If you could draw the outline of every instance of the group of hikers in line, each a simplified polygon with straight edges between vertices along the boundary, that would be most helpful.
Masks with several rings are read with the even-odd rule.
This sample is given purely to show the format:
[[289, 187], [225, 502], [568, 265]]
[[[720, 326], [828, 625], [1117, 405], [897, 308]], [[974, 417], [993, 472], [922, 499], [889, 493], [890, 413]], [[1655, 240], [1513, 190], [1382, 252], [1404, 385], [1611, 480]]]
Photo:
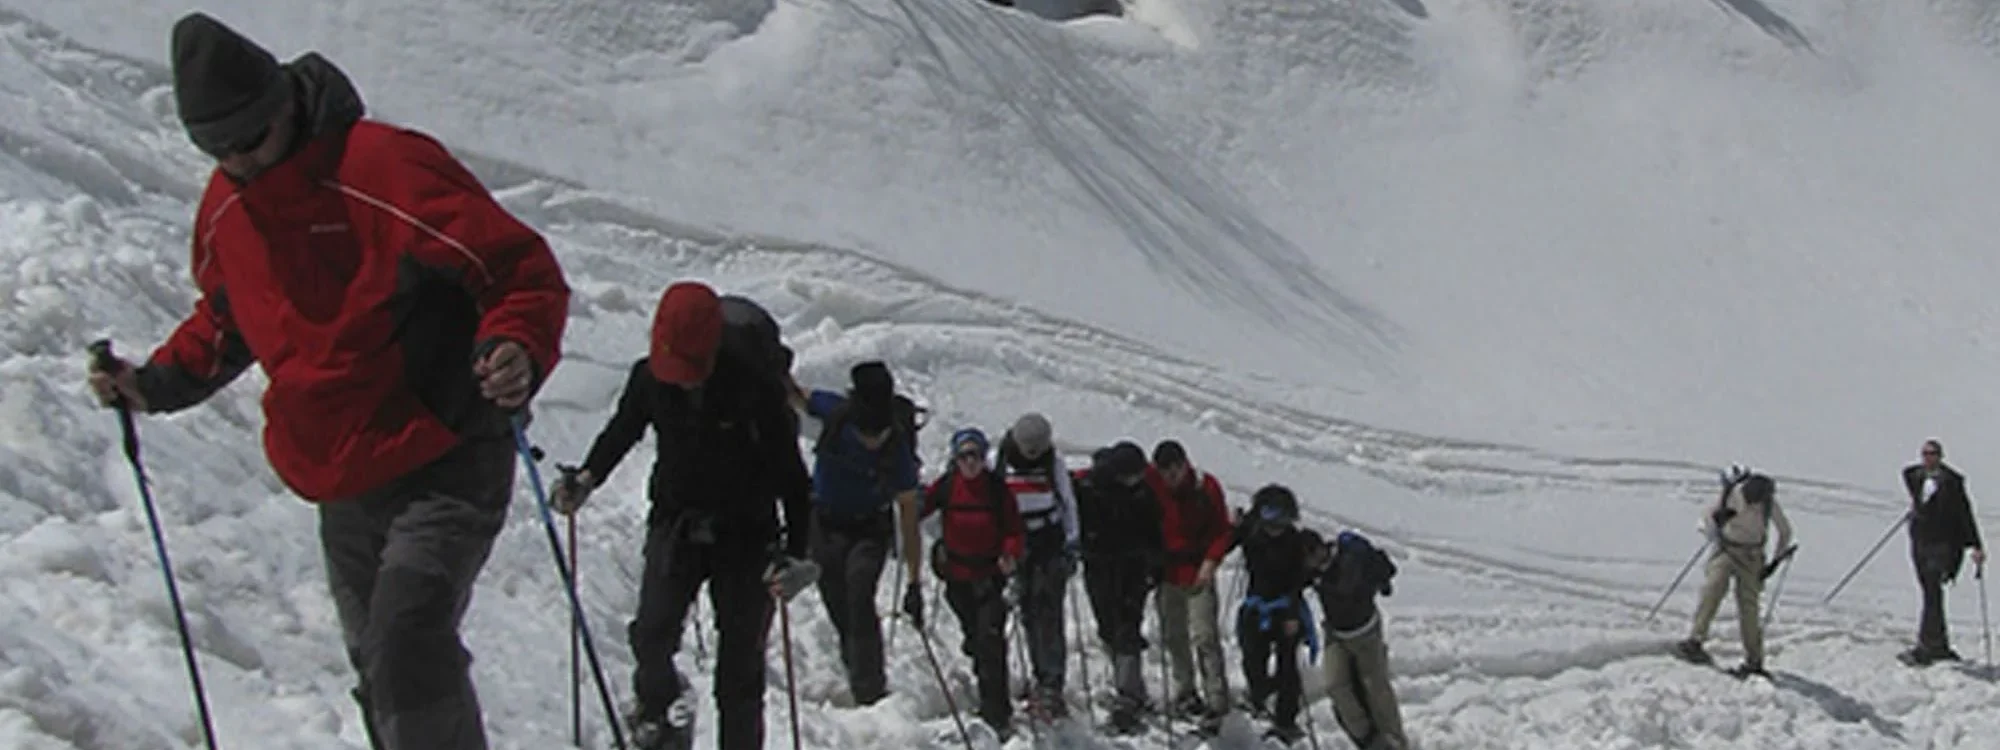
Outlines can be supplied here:
[[[1186, 717], [1209, 729], [1235, 706], [1270, 719], [1274, 736], [1297, 737], [1300, 645], [1322, 659], [1337, 719], [1363, 749], [1405, 746], [1375, 599], [1392, 593], [1393, 562], [1353, 531], [1326, 538], [1301, 526], [1297, 498], [1278, 483], [1258, 489], [1245, 513], [1229, 513], [1219, 484], [1170, 439], [1150, 451], [1126, 441], [1095, 451], [1086, 469], [1065, 468], [1045, 417], [1025, 414], [993, 445], [978, 428], [958, 428], [949, 440], [950, 465], [926, 482], [919, 474], [912, 406], [880, 361], [854, 366], [846, 393], [799, 389], [773, 322], [755, 303], [685, 281], [669, 286], [656, 309], [647, 356], [634, 363], [613, 415], [576, 471], [559, 483], [550, 504], [573, 514], [649, 429], [655, 439], [640, 604], [626, 632], [635, 658], [633, 723], [644, 748], [687, 746], [691, 715], [686, 678], [673, 666], [690, 606], [705, 583], [721, 630], [714, 683], [723, 749], [763, 747], [766, 646], [773, 609], [805, 585], [816, 585], [836, 630], [854, 701], [877, 702], [888, 692], [874, 593], [890, 549], [897, 548], [907, 584], [900, 609], [923, 622], [922, 560], [943, 583], [979, 684], [978, 713], [1002, 735], [1011, 731], [1005, 632], [1010, 610], [1018, 609], [1035, 688], [1028, 703], [1041, 715], [1065, 714], [1064, 591], [1080, 566], [1101, 641], [1113, 658], [1113, 727], [1131, 728], [1150, 710]], [[483, 750], [489, 744], [460, 629], [477, 578], [508, 515], [529, 403], [559, 363], [571, 296], [562, 267], [542, 235], [511, 215], [441, 143], [420, 132], [365, 118], [362, 99], [341, 69], [314, 52], [285, 63], [209, 15], [189, 13], [172, 27], [171, 54], [175, 107], [191, 142], [214, 160], [190, 235], [194, 309], [142, 364], [95, 356], [87, 380], [101, 402], [134, 413], [173, 413], [204, 402], [255, 364], [265, 373], [263, 446], [278, 479], [316, 507], [329, 584], [370, 742], [388, 750]], [[1957, 575], [1963, 548], [1985, 561], [1960, 475], [1943, 465], [1935, 442], [1908, 472], [1912, 550], [1925, 597], [1917, 661], [1955, 658], [1945, 636], [1941, 587]], [[1711, 520], [1720, 538], [1688, 651], [1697, 651], [1728, 581], [1737, 581], [1751, 673], [1763, 668], [1754, 612], [1763, 573], [1763, 518], [1785, 527], [1766, 482], [1729, 481]], [[1248, 588], [1236, 611], [1247, 692], [1233, 705], [1219, 641], [1217, 571], [1232, 550], [1242, 557]], [[1173, 668], [1170, 705], [1150, 707], [1139, 664], [1148, 594]], [[810, 471], [798, 447], [802, 411], [823, 423]], [[935, 517], [938, 541], [924, 552], [919, 524]]]
[[[684, 748], [692, 732], [690, 698], [672, 660], [694, 592], [706, 580], [720, 630], [715, 685], [722, 748], [759, 747], [765, 654], [757, 623], [768, 622], [772, 584], [808, 570], [836, 634], [853, 702], [871, 706], [890, 693], [876, 590], [892, 557], [902, 565], [900, 611], [925, 628], [925, 567], [942, 585], [944, 602], [957, 618], [977, 686], [976, 713], [1002, 740], [1015, 732], [1015, 697], [1010, 689], [1010, 620], [1027, 658], [1031, 728], [1069, 716], [1066, 611], [1071, 580], [1081, 572], [1099, 638], [1112, 659], [1111, 732], [1135, 733], [1155, 710], [1143, 677], [1143, 622], [1152, 596], [1175, 690], [1165, 713], [1212, 734], [1232, 707], [1219, 637], [1217, 571], [1230, 551], [1241, 550], [1249, 588], [1237, 612], [1247, 690], [1240, 707], [1271, 722], [1270, 735], [1289, 741], [1300, 739], [1298, 647], [1320, 648], [1307, 592], [1318, 591], [1332, 650], [1328, 662], [1336, 712], [1362, 748], [1404, 747], [1374, 598], [1389, 591], [1395, 565], [1357, 533], [1347, 532], [1331, 542], [1300, 526], [1297, 498], [1280, 484], [1259, 489], [1248, 509], [1232, 516], [1217, 478], [1194, 467], [1181, 443], [1164, 439], [1148, 454], [1129, 440], [1095, 450], [1088, 468], [1067, 468], [1048, 418], [1024, 413], [995, 440], [978, 427], [962, 426], [949, 435], [947, 465], [926, 480], [918, 450], [919, 408], [896, 388], [893, 371], [878, 359], [853, 365], [845, 390], [805, 390], [791, 379], [791, 352], [775, 337], [776, 324], [754, 303], [696, 282], [676, 282], [660, 297], [648, 356], [633, 365], [618, 405], [579, 469], [551, 497], [557, 511], [574, 514], [649, 425], [656, 437], [644, 581], [632, 631], [639, 707], [630, 718], [641, 748]], [[799, 412], [820, 422], [809, 471], [797, 449]], [[923, 549], [924, 525], [936, 539]]]

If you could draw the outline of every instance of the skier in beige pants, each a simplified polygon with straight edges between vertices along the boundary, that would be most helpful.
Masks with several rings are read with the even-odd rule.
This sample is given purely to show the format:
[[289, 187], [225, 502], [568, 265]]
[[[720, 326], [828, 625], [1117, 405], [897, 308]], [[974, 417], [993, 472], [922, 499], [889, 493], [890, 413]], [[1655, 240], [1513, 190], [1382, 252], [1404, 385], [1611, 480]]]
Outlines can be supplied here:
[[1716, 503], [1708, 508], [1700, 528], [1714, 537], [1715, 547], [1706, 567], [1707, 575], [1689, 638], [1677, 645], [1680, 657], [1705, 664], [1713, 660], [1702, 646], [1724, 595], [1734, 583], [1740, 632], [1745, 652], [1745, 661], [1730, 673], [1736, 676], [1766, 675], [1763, 660], [1763, 632], [1758, 616], [1763, 584], [1767, 574], [1765, 545], [1768, 527], [1776, 525], [1779, 551], [1792, 544], [1792, 527], [1774, 498], [1774, 482], [1767, 476], [1733, 468]]

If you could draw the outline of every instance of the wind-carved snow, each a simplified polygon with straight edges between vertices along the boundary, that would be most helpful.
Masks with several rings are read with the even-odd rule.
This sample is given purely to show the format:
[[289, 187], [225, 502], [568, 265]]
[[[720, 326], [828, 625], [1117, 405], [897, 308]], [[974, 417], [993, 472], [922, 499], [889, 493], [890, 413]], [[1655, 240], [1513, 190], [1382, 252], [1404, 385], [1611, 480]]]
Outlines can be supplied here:
[[[854, 360], [883, 356], [935, 418], [923, 441], [935, 469], [947, 430], [1043, 410], [1072, 464], [1108, 440], [1180, 436], [1238, 504], [1265, 481], [1297, 487], [1315, 529], [1358, 528], [1378, 540], [1405, 570], [1385, 605], [1397, 689], [1424, 748], [1984, 748], [2000, 725], [1994, 672], [1971, 664], [1910, 671], [1892, 660], [1914, 631], [1915, 590], [1897, 539], [1829, 606], [1819, 600], [1902, 511], [1892, 472], [1919, 436], [1825, 434], [1782, 416], [1840, 406], [1817, 395], [1906, 378], [1914, 385], [1879, 397], [1912, 411], [1950, 402], [1962, 424], [1982, 422], [1984, 261], [1957, 246], [1987, 226], [1956, 202], [1922, 203], [1981, 173], [1982, 116], [1963, 102], [1921, 136], [1959, 147], [1928, 183], [1876, 161], [1852, 168], [1880, 203], [1918, 261], [1760, 247], [1698, 285], [1681, 257], [1577, 248], [1602, 235], [1640, 244], [1673, 224], [1577, 229], [1535, 200], [1500, 204], [1495, 173], [1546, 189], [1543, 130], [1576, 136], [1564, 118], [1675, 123], [1665, 147], [1617, 143], [1714, 180], [1716, 224], [1673, 235], [1679, 245], [1782, 236], [1803, 213], [1758, 214], [1779, 184], [1853, 209], [1824, 181], [1757, 181], [1758, 168], [1815, 176], [1782, 157], [1794, 140], [1866, 143], [1843, 119], [1746, 144], [1719, 138], [1699, 111], [1672, 116], [1644, 97], [1584, 108], [1580, 85], [1628, 73], [1608, 51], [1715, 32], [1746, 69], [1791, 53], [1751, 23], [1691, 0], [1619, 10], [1570, 3], [1424, 3], [1424, 19], [1391, 2], [1318, 5], [1141, 1], [1133, 16], [1176, 16], [1172, 29], [1098, 19], [1053, 25], [977, 5], [847, 0], [835, 5], [453, 4], [411, 8], [351, 3], [313, 11], [239, 3], [268, 32], [407, 45], [414, 73], [346, 54], [379, 111], [420, 113], [522, 218], [549, 233], [577, 291], [565, 362], [539, 399], [532, 437], [556, 461], [576, 461], [599, 428], [642, 344], [657, 290], [674, 278], [701, 277], [765, 301], [782, 321], [805, 383], [837, 388]], [[0, 246], [0, 300], [0, 593], [0, 745], [28, 748], [195, 747], [200, 741], [173, 622], [114, 418], [83, 397], [83, 346], [104, 335], [138, 357], [188, 310], [186, 227], [204, 167], [173, 119], [158, 22], [145, 33], [99, 29], [179, 11], [72, 0], [1, 13]], [[885, 120], [862, 162], [944, 142], [894, 123], [956, 124], [971, 149], [1021, 142], [1048, 156], [1088, 205], [1176, 285], [1116, 273], [1001, 283], [962, 245], [941, 242], [924, 263], [878, 234], [838, 242], [874, 220], [929, 241], [945, 234], [886, 208], [822, 233], [775, 221], [768, 237], [714, 206], [763, 199], [733, 186], [767, 179], [782, 202], [902, 201], [893, 173], [877, 197], [800, 187], [840, 170], [744, 155], [784, 144], [724, 139], [713, 121], [608, 124], [586, 118], [605, 79], [626, 93], [725, 80], [745, 99], [773, 96], [754, 81], [796, 81], [782, 57], [850, 63], [829, 49], [851, 41], [890, 72], [828, 68], [877, 109], [839, 121]], [[260, 376], [253, 372], [198, 410], [139, 421], [147, 463], [224, 747], [362, 747], [309, 507], [281, 491], [258, 450]], [[1689, 431], [1664, 410], [1642, 423], [1606, 415], [1515, 429], [1409, 395], [1513, 393], [1484, 379], [1548, 381], [1533, 410], [1591, 415], [1609, 402], [1600, 366], [1664, 393], [1687, 387], [1673, 358], [1616, 366], [1638, 349], [1569, 330], [1594, 316], [1675, 322], [1709, 308], [1749, 312], [1735, 341], [1899, 342], [1878, 371], [1830, 367], [1748, 406], [1756, 413]], [[1772, 683], [1742, 683], [1666, 656], [1694, 608], [1692, 576], [1649, 625], [1643, 616], [1699, 542], [1692, 524], [1714, 490], [1713, 465], [1740, 457], [1774, 472], [1803, 544], [1770, 633]], [[496, 748], [548, 748], [569, 743], [568, 617], [530, 491], [523, 487], [477, 592], [466, 629]], [[821, 602], [809, 591], [790, 606], [805, 747], [958, 746], [944, 698], [906, 621], [889, 618], [891, 699], [852, 708]], [[624, 626], [637, 601], [645, 443], [579, 517], [581, 591], [615, 695], [630, 697]], [[1222, 295], [1271, 292], [1270, 313], [1313, 302], [1361, 364], [1426, 380], [1409, 390], [1262, 347], [1241, 317], [1186, 304], [1185, 280]], [[1924, 93], [1987, 80], [1970, 53], [1957, 79], [1911, 83], [1933, 58], [1884, 60], [1930, 22], [1901, 11], [1772, 6], [1833, 57], [1865, 40], [1881, 58], [1849, 64]], [[632, 173], [693, 168], [641, 149], [680, 125], [676, 136], [740, 161], [681, 213], [660, 210], [690, 193], [636, 191]], [[1547, 276], [1515, 275], [1457, 224], [1507, 235], [1510, 206], [1558, 249], [1515, 259]], [[680, 657], [696, 680], [703, 746], [713, 742], [708, 677], [716, 636], [703, 604]], [[1095, 296], [1134, 303], [1171, 321], [1157, 328], [1051, 312], [1047, 299]], [[935, 601], [928, 611], [948, 684], [962, 709], [973, 694], [955, 620]], [[1961, 653], [1983, 655], [1977, 581], [1951, 588], [1951, 624]], [[1325, 253], [1381, 253], [1417, 215], [1436, 227], [1373, 276]], [[1032, 230], [1088, 268], [1102, 235], [1057, 216]], [[1463, 122], [1425, 107], [1477, 79], [1482, 105], [1508, 117]], [[779, 648], [773, 643], [766, 714], [771, 746], [790, 746]], [[1306, 672], [1311, 721], [1324, 748], [1342, 743], [1317, 669]], [[1495, 70], [1442, 65], [1451, 39], [1488, 34]], [[1853, 471], [1763, 455], [1861, 454], [1848, 440], [1895, 447]], [[1376, 145], [1438, 196], [1418, 196], [1359, 154]], [[1351, 230], [1322, 245], [1303, 214], [1348, 209]], [[504, 54], [527, 94], [512, 101], [479, 63]], [[1446, 139], [1426, 154], [1374, 130], [1385, 122]], [[940, 191], [1001, 188], [970, 158]], [[1980, 430], [1946, 435], [1979, 485]], [[1740, 655], [1727, 605], [1712, 648], [1726, 664]], [[537, 50], [496, 29], [525, 18], [553, 44]], [[1485, 319], [1515, 323], [1503, 338], [1440, 334]], [[1108, 658], [1082, 633], [1088, 652], [1100, 717]], [[1162, 748], [1163, 732], [1128, 740], [1084, 739], [1083, 747]], [[609, 743], [588, 685], [583, 720], [593, 747]], [[1875, 145], [1899, 158], [1927, 155], [1908, 132]], [[1233, 720], [1219, 747], [1254, 747], [1255, 727]], [[411, 105], [428, 96], [449, 104], [489, 95], [475, 114]], [[77, 42], [142, 35], [125, 57]], [[1318, 127], [1372, 107], [1407, 118]], [[1575, 202], [1608, 183], [1574, 166]], [[1342, 103], [1299, 80], [1314, 75], [1345, 85]], [[1723, 84], [1773, 96], [1799, 95], [1757, 79]], [[1203, 332], [1206, 348], [1156, 333], [1176, 325]], [[1452, 302], [1484, 285], [1536, 292]], [[1361, 183], [1350, 189], [1300, 178], [1315, 168]], [[1869, 78], [1796, 76], [1850, 92]], [[1914, 283], [1890, 272], [1912, 264], [1943, 270]], [[1775, 308], [1802, 307], [1821, 327], [1802, 328]], [[1780, 298], [1770, 306], [1734, 307], [1748, 290]], [[1436, 359], [1439, 339], [1481, 355]], [[1460, 126], [1488, 131], [1484, 144], [1451, 139]], [[1773, 369], [1817, 347], [1750, 361]], [[1655, 82], [1689, 86], [1664, 59]], [[896, 610], [890, 570], [877, 609]], [[1219, 585], [1243, 585], [1233, 558]], [[1343, 294], [1306, 300], [1323, 283]]]

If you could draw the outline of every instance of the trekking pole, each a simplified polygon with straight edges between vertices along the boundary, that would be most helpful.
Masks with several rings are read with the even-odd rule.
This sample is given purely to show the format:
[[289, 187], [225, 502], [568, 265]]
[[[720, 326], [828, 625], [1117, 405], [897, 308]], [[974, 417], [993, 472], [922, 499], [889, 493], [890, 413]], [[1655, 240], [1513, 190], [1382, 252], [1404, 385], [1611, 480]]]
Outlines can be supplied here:
[[1983, 576], [1983, 563], [1976, 567], [1975, 576], [1979, 583], [1980, 601], [1985, 658], [1985, 662], [1989, 668], [1993, 665], [1992, 648], [1992, 634], [1988, 612], [1986, 589]]
[[1305, 722], [1310, 745], [1315, 750], [1320, 750], [1320, 745], [1318, 740], [1316, 726], [1314, 720], [1310, 702], [1304, 700], [1302, 695], [1302, 712], [1305, 716]]
[[793, 653], [793, 643], [790, 626], [788, 601], [775, 597], [779, 611], [782, 637], [784, 641], [784, 655], [792, 744], [794, 750], [800, 750], [801, 745]]
[[[574, 618], [571, 624], [571, 695], [573, 742], [574, 747], [582, 748], [581, 697], [581, 676], [580, 639]], [[567, 516], [568, 547], [571, 571], [578, 571], [575, 515]], [[573, 585], [571, 597], [577, 596]]]
[[1645, 622], [1650, 623], [1655, 617], [1660, 609], [1668, 600], [1702, 556], [1713, 545], [1713, 539], [1705, 539], [1703, 544], [1690, 558], [1687, 563], [1680, 571], [1661, 598], [1652, 608], [1645, 619]]
[[1823, 604], [1830, 603], [1837, 594], [1858, 574], [1889, 540], [1897, 530], [1910, 521], [1913, 512], [1906, 512], [1881, 538], [1870, 550], [1854, 568], [1850, 570], [1822, 600]]
[[[162, 530], [143, 466], [139, 441], [129, 404], [121, 393], [113, 401], [118, 413], [123, 437], [123, 449], [133, 469], [138, 490], [147, 515], [152, 537], [170, 599], [204, 734], [205, 745], [210, 750], [216, 749], [215, 733], [204, 686]], [[112, 353], [112, 344], [107, 340], [98, 340], [87, 347], [98, 370], [115, 376], [124, 368]]]
[[532, 446], [526, 437], [524, 415], [517, 411], [511, 418], [517, 450], [527, 468], [549, 544], [571, 606], [572, 623], [576, 628], [589, 663], [600, 699], [617, 748], [625, 750], [626, 746], [624, 735], [588, 626], [577, 592], [574, 575], [565, 557], [535, 456], [539, 451]]
[[973, 744], [967, 729], [935, 653], [928, 630], [913, 618], [910, 625], [917, 630], [929, 664], [939, 685], [940, 691], [946, 703], [967, 750], [973, 750]]
[[705, 629], [702, 623], [700, 601], [698, 597], [692, 604], [690, 612], [690, 617], [693, 621], [697, 650], [696, 655], [698, 668], [706, 671], [706, 663], [708, 654], [705, 643]]
[[1768, 628], [1774, 621], [1777, 607], [1782, 595], [1782, 591], [1791, 565], [1786, 561], [1778, 572], [1778, 579], [1773, 589], [1770, 601], [1767, 605], [1763, 621], [1764, 626]]
[[1094, 703], [1088, 655], [1090, 639], [1083, 625], [1080, 612], [1074, 605], [1075, 599], [1074, 594], [1075, 584], [1066, 588], [1067, 605], [1070, 610], [1072, 624], [1078, 634], [1077, 649], [1082, 669], [1083, 686], [1082, 690], [1086, 709], [1086, 715], [1091, 723], [1095, 724]]
[[1026, 677], [1023, 683], [1031, 710], [1028, 725], [1035, 744], [1039, 745], [1041, 740], [1042, 716], [1046, 716], [1046, 707], [1042, 703], [1040, 687], [1035, 680], [1033, 659], [1028, 644], [1030, 637], [1025, 626], [1023, 613], [1017, 603], [1014, 609], [1015, 632], [1019, 637], [1010, 639], [1016, 647], [1017, 652], [1024, 664], [1024, 669], [1021, 673]]
[[[572, 716], [573, 747], [582, 748], [581, 697], [581, 668], [580, 637], [573, 617], [570, 627], [571, 704]], [[573, 514], [566, 517], [568, 553], [570, 569], [574, 572], [580, 572], [577, 559], [576, 520]], [[578, 485], [579, 467], [557, 464], [563, 486], [573, 489]], [[570, 587], [574, 596], [574, 587]]]
[[[904, 564], [894, 564], [895, 584], [891, 591], [895, 593], [891, 596], [900, 596], [904, 590]], [[897, 629], [891, 627], [886, 638], [885, 654], [893, 651], [893, 645]], [[903, 616], [900, 607], [892, 607], [891, 619], [899, 619]], [[893, 549], [899, 545], [891, 544], [889, 549]]]
[[1172, 717], [1172, 698], [1173, 688], [1168, 666], [1167, 643], [1165, 628], [1165, 613], [1164, 580], [1162, 585], [1155, 590], [1156, 642], [1160, 672], [1160, 683], [1162, 687], [1162, 701], [1160, 705], [1160, 714], [1171, 748], [1176, 742]]
[[1789, 563], [1791, 558], [1797, 549], [1797, 544], [1791, 544], [1779, 553], [1773, 561], [1768, 564], [1762, 572], [1763, 578], [1768, 578], [1773, 572], [1777, 572], [1778, 578], [1773, 590], [1762, 621], [1766, 627], [1774, 620], [1776, 609], [1782, 594], [1782, 590], [1790, 567]]

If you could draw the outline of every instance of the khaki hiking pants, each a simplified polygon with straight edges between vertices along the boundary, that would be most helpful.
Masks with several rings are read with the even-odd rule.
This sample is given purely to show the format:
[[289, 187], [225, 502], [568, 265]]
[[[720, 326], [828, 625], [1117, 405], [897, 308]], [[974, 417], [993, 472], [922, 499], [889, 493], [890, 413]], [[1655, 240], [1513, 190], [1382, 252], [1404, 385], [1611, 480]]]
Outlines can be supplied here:
[[1759, 614], [1766, 554], [1761, 547], [1751, 548], [1725, 543], [1709, 560], [1706, 569], [1707, 578], [1694, 619], [1691, 638], [1699, 643], [1707, 640], [1710, 626], [1719, 609], [1724, 595], [1734, 581], [1740, 633], [1748, 664], [1761, 667], [1763, 663], [1763, 637]]
[[1379, 616], [1374, 623], [1352, 637], [1344, 638], [1330, 633], [1323, 664], [1330, 699], [1337, 719], [1356, 747], [1365, 750], [1405, 750], [1409, 745], [1405, 734], [1398, 701], [1392, 686], [1387, 649]]
[[1158, 591], [1163, 646], [1170, 657], [1175, 702], [1195, 694], [1195, 669], [1197, 660], [1200, 666], [1203, 703], [1210, 712], [1227, 711], [1230, 705], [1225, 682], [1223, 654], [1218, 634], [1218, 596], [1213, 582], [1205, 586], [1183, 586], [1163, 582]]

